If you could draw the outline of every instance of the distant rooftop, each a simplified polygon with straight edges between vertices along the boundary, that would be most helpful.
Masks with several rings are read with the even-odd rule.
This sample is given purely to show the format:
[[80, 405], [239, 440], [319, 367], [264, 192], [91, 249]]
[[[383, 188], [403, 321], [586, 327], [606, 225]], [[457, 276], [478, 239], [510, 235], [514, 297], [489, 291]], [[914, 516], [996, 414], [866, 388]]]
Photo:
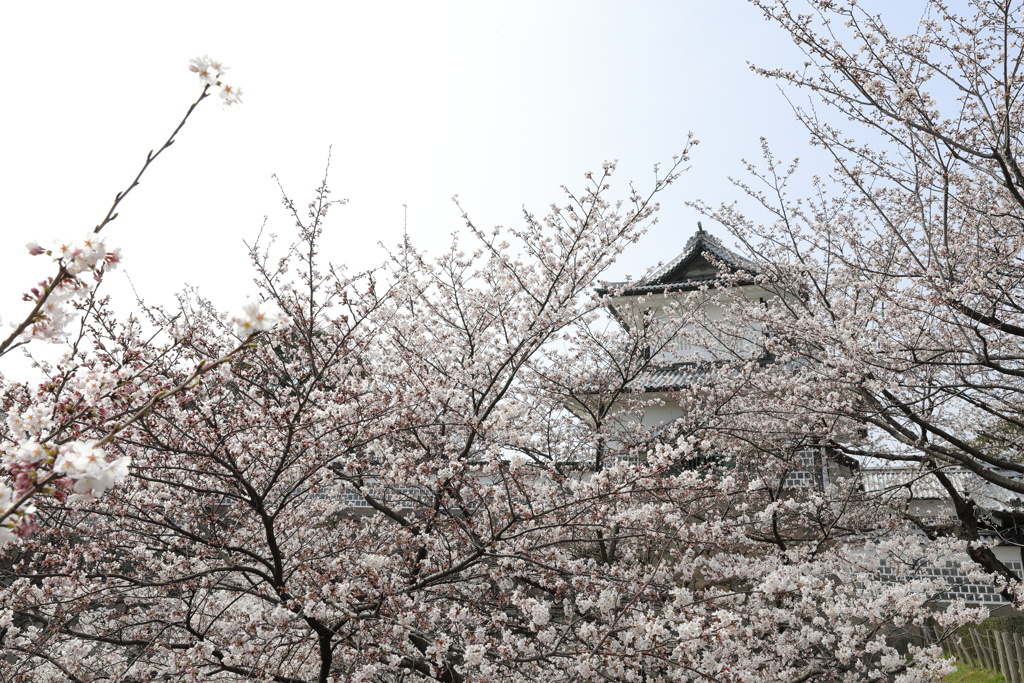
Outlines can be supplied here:
[[750, 277], [741, 280], [739, 284], [750, 284], [752, 277], [758, 274], [759, 268], [753, 261], [725, 247], [720, 240], [704, 230], [698, 222], [698, 231], [688, 240], [682, 253], [642, 280], [607, 283], [598, 289], [599, 294], [617, 293], [621, 290], [622, 296], [631, 296], [668, 291], [687, 291], [711, 284], [720, 279], [723, 270], [730, 272], [741, 271]]

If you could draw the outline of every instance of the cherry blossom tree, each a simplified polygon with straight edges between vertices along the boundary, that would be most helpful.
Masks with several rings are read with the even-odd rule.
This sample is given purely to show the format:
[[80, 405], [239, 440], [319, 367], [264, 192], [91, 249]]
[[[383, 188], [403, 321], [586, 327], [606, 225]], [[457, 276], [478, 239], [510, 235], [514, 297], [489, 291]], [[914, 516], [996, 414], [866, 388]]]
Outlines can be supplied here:
[[[917, 36], [897, 39], [855, 5], [819, 1], [804, 15], [787, 2], [758, 4], [808, 50], [807, 70], [770, 73], [803, 86], [872, 132], [871, 146], [854, 144], [812, 109], [797, 112], [836, 161], [840, 191], [800, 202], [785, 196], [790, 173], [771, 156], [749, 193], [775, 220], [764, 226], [731, 207], [704, 210], [733, 229], [754, 259], [753, 273], [722, 272], [718, 287], [664, 303], [666, 315], [654, 316], [637, 300], [637, 324], [610, 324], [601, 311], [612, 299], [594, 291], [603, 272], [653, 217], [655, 194], [676, 179], [689, 149], [655, 177], [652, 193], [611, 201], [611, 163], [540, 217], [525, 212], [521, 226], [485, 230], [469, 219], [446, 253], [431, 258], [406, 240], [379, 269], [355, 274], [325, 260], [318, 250], [332, 202], [325, 179], [306, 212], [284, 199], [295, 224], [294, 242], [257, 241], [249, 251], [263, 300], [229, 321], [199, 295], [182, 295], [179, 311], [148, 310], [150, 325], [169, 332], [167, 340], [97, 304], [78, 323], [89, 350], [36, 385], [6, 386], [7, 438], [34, 470], [13, 516], [32, 499], [40, 526], [0, 563], [0, 681], [510, 681], [929, 681], [952, 667], [935, 645], [897, 649], [895, 640], [931, 623], [943, 637], [985, 613], [951, 598], [929, 567], [963, 555], [962, 572], [1016, 595], [1017, 585], [980, 539], [988, 521], [946, 472], [953, 464], [1006, 491], [1018, 491], [1020, 425], [1017, 278], [1021, 176], [1015, 167], [1018, 31], [1013, 7], [978, 3], [978, 18], [964, 21], [936, 3]], [[856, 476], [838, 477], [826, 487], [795, 487], [788, 482], [807, 446], [911, 464], [947, 488], [959, 520], [945, 526], [909, 513], [907, 490], [865, 491]], [[643, 413], [665, 398], [644, 393], [644, 376], [679, 337], [711, 353], [670, 397], [684, 412], [671, 424], [644, 428]], [[751, 279], [774, 297], [747, 303], [728, 287]], [[206, 58], [190, 64], [209, 86], [222, 69]], [[702, 302], [717, 297], [730, 316], [703, 319]], [[64, 272], [79, 257], [52, 251]]]
[[[899, 36], [857, 2], [753, 2], [788, 34], [807, 56], [801, 69], [759, 69], [764, 74], [796, 87], [793, 97], [806, 92], [809, 104], [793, 106], [815, 143], [834, 160], [830, 178], [812, 178], [813, 195], [794, 198], [798, 167], [780, 162], [765, 145], [764, 161], [740, 187], [757, 208], [749, 215], [735, 205], [701, 209], [730, 228], [756, 262], [757, 281], [775, 295], [768, 304], [734, 305], [725, 325], [706, 321], [701, 334], [722, 349], [735, 348], [736, 333], [762, 348], [770, 364], [757, 370], [726, 365], [714, 380], [719, 386], [741, 385], [719, 425], [724, 431], [774, 457], [786, 457], [786, 444], [813, 441], [853, 456], [908, 468], [899, 484], [881, 492], [927, 539], [964, 538], [971, 558], [1002, 581], [1008, 599], [1021, 596], [1020, 580], [990, 551], [993, 536], [1020, 545], [1020, 516], [1012, 510], [1024, 493], [1022, 347], [1024, 332], [1021, 279], [1024, 248], [1024, 175], [1021, 171], [1024, 7], [1019, 1], [924, 2], [920, 27], [910, 36]], [[952, 506], [953, 520], [913, 514], [914, 478], [943, 488]], [[981, 500], [986, 495], [1004, 502], [995, 512]], [[975, 484], [965, 487], [964, 471]]]
[[[188, 369], [228, 354], [248, 328], [222, 321], [209, 301], [187, 296], [174, 316], [154, 311], [155, 322], [175, 325], [172, 346], [147, 341], [139, 325], [100, 315], [89, 322], [102, 364], [145, 368], [155, 388], [189, 382], [190, 390], [169, 396], [124, 429], [110, 447], [132, 460], [132, 476], [102, 497], [69, 505], [51, 497], [38, 502], [46, 523], [2, 569], [0, 681], [243, 681], [636, 681], [863, 680], [866, 676], [921, 682], [950, 667], [936, 647], [915, 647], [912, 661], [893, 647], [890, 637], [935, 618], [948, 629], [981, 616], [961, 603], [939, 604], [945, 586], [921, 571], [926, 564], [964, 547], [956, 538], [924, 544], [896, 526], [879, 533], [893, 517], [885, 501], [863, 496], [854, 484], [782, 494], [786, 469], [769, 460], [752, 466], [687, 465], [705, 451], [749, 455], [712, 428], [728, 401], [706, 395], [670, 433], [628, 419], [648, 402], [634, 382], [653, 363], [651, 351], [679, 332], [670, 324], [627, 328], [601, 323], [605, 299], [593, 290], [602, 272], [652, 217], [654, 194], [675, 179], [688, 150], [655, 179], [653, 193], [609, 201], [611, 163], [540, 218], [526, 212], [521, 227], [484, 230], [467, 218], [465, 230], [440, 257], [430, 258], [405, 241], [381, 269], [356, 274], [324, 261], [317, 246], [333, 203], [324, 181], [305, 213], [286, 198], [298, 232], [293, 244], [256, 243], [249, 252], [266, 300], [284, 313], [288, 323], [251, 341], [252, 349], [193, 378]], [[85, 434], [106, 428], [107, 413], [57, 413], [64, 428]], [[49, 383], [10, 400], [30, 405], [37, 390], [57, 401], [61, 386]], [[898, 583], [877, 574], [880, 555], [902, 573]]]

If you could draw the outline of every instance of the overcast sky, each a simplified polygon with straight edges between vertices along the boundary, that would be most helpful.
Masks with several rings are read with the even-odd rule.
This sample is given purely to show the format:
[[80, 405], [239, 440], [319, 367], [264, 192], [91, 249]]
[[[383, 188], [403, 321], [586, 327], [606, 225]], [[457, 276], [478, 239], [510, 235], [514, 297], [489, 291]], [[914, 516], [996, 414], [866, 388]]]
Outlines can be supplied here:
[[271, 173], [304, 205], [323, 173], [329, 147], [334, 146], [330, 177], [335, 197], [350, 200], [333, 214], [325, 252], [332, 261], [363, 267], [383, 261], [378, 241], [392, 247], [401, 240], [404, 206], [408, 206], [408, 232], [416, 244], [437, 251], [462, 224], [450, 197], [456, 193], [478, 225], [515, 223], [522, 206], [539, 213], [559, 197], [559, 186], [581, 187], [584, 173], [608, 159], [620, 160], [616, 193], [624, 197], [628, 180], [647, 188], [653, 163], [670, 160], [692, 130], [700, 139], [690, 172], [662, 198], [661, 222], [611, 271], [611, 279], [633, 274], [678, 254], [700, 217], [684, 203], [697, 198], [716, 204], [736, 197], [727, 177], [742, 175], [741, 158], [757, 159], [763, 135], [783, 158], [807, 155], [806, 138], [776, 85], [749, 72], [748, 63], [796, 66], [802, 58], [787, 37], [741, 0], [447, 2], [307, 2], [303, 3], [22, 2], [4, 4], [0, 48], [8, 83], [0, 130], [0, 196], [4, 222], [0, 247], [9, 258], [0, 276], [4, 325], [20, 310], [19, 295], [51, 269], [24, 254], [25, 241], [77, 238], [92, 228], [137, 170], [148, 150], [160, 144], [201, 89], [186, 60], [207, 53], [231, 66], [227, 79], [244, 87], [244, 105], [229, 111], [207, 100], [122, 208], [107, 237], [124, 249], [125, 269], [144, 298], [164, 303], [185, 284], [196, 285], [223, 310], [233, 310], [253, 291], [242, 240], [253, 240], [268, 215], [268, 229], [286, 237], [291, 229]]

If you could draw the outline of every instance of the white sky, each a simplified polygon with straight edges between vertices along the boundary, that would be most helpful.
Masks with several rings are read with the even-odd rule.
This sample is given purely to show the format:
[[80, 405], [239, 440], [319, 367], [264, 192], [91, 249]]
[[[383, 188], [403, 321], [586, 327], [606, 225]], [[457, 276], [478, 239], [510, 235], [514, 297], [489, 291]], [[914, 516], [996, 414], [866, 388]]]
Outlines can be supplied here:
[[683, 203], [697, 197], [714, 204], [737, 197], [726, 177], [743, 175], [740, 158], [757, 159], [762, 135], [782, 157], [805, 156], [807, 139], [775, 84], [750, 73], [746, 62], [793, 66], [802, 59], [787, 37], [741, 0], [543, 0], [512, 2], [379, 2], [361, 1], [272, 3], [6, 2], [0, 27], [0, 51], [8, 82], [0, 129], [0, 203], [3, 219], [0, 248], [9, 257], [0, 277], [0, 311], [6, 323], [21, 309], [20, 294], [52, 269], [24, 253], [24, 242], [82, 237], [103, 216], [115, 193], [130, 181], [149, 149], [159, 146], [201, 88], [186, 67], [188, 58], [206, 53], [231, 65], [227, 80], [244, 86], [244, 106], [227, 111], [209, 99], [122, 207], [120, 218], [107, 228], [108, 239], [124, 249], [125, 269], [144, 298], [164, 303], [186, 283], [196, 285], [223, 310], [234, 310], [253, 289], [242, 240], [255, 238], [266, 214], [270, 231], [290, 235], [272, 172], [302, 206], [321, 178], [329, 146], [333, 145], [331, 185], [350, 205], [335, 209], [324, 251], [332, 261], [362, 268], [384, 260], [378, 241], [392, 247], [401, 239], [404, 204], [412, 241], [437, 252], [461, 226], [454, 193], [482, 227], [516, 222], [522, 205], [540, 214], [558, 197], [560, 184], [580, 188], [583, 174], [607, 159], [619, 159], [618, 194], [624, 197], [627, 180], [648, 188], [651, 166], [679, 151], [691, 130], [701, 139], [690, 172], [662, 198], [661, 222], [608, 275], [615, 280], [678, 254], [700, 217]]

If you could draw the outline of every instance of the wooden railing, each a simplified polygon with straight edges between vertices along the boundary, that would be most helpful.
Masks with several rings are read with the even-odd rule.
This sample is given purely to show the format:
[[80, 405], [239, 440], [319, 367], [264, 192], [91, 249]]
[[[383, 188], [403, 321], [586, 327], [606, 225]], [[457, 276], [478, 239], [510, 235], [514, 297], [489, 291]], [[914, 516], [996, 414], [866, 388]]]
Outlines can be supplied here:
[[[1024, 637], [1019, 633], [971, 628], [961, 630], [962, 635], [965, 630], [967, 635], [945, 639], [939, 643], [946, 654], [975, 665], [997, 671], [1010, 683], [1024, 683]], [[938, 642], [937, 633], [925, 626], [923, 633], [926, 642]]]

